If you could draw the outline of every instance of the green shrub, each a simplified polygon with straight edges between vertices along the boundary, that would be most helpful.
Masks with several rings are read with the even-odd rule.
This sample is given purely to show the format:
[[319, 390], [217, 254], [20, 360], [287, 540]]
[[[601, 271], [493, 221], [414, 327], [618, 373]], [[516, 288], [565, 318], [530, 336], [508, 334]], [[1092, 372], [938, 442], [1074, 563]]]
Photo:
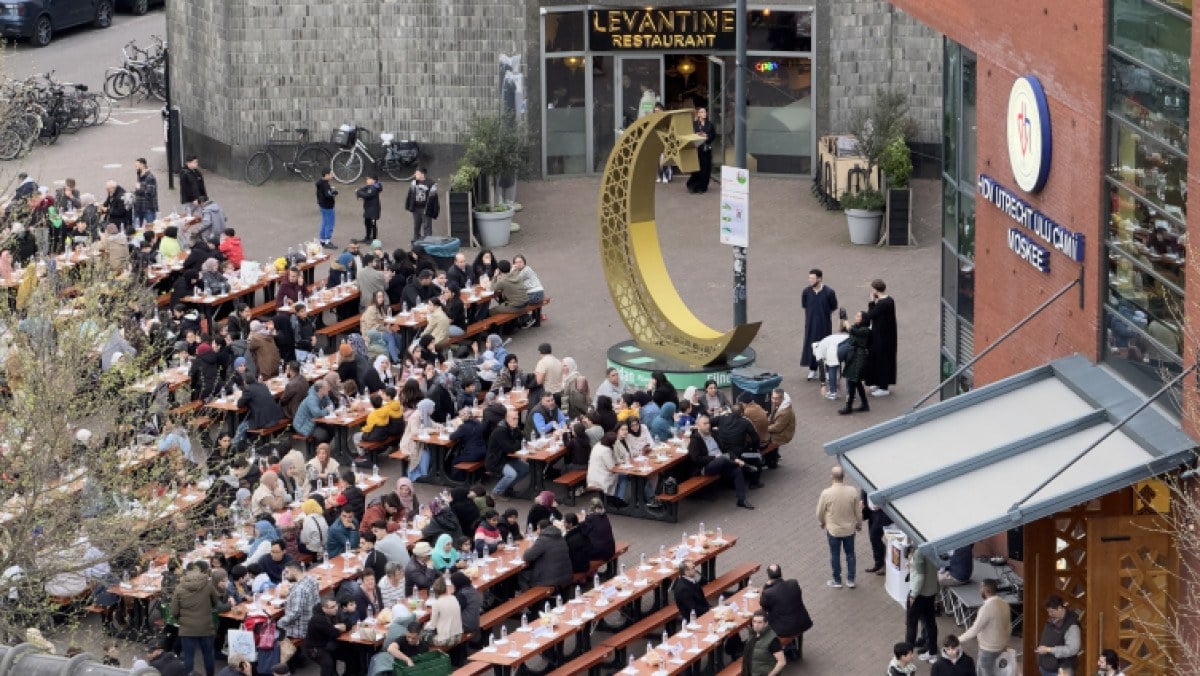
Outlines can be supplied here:
[[872, 189], [865, 189], [853, 194], [848, 192], [843, 194], [840, 200], [840, 203], [843, 209], [854, 209], [872, 211], [883, 211], [885, 204], [885, 200], [882, 194], [876, 190]]

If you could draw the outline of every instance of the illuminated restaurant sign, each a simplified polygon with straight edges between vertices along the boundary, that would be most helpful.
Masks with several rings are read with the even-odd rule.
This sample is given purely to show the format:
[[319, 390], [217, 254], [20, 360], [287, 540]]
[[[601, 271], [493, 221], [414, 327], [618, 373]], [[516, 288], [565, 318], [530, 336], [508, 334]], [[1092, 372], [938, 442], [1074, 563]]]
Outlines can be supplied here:
[[649, 50], [734, 50], [737, 12], [733, 9], [589, 9], [590, 50], [596, 51]]

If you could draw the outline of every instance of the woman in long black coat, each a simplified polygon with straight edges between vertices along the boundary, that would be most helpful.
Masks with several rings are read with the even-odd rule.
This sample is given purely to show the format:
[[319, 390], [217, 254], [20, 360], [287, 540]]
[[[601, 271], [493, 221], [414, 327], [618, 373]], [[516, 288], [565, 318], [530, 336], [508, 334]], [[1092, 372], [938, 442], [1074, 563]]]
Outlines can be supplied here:
[[847, 381], [848, 397], [845, 407], [838, 411], [843, 415], [851, 413], [856, 391], [861, 401], [860, 411], [870, 410], [862, 380], [866, 374], [869, 356], [868, 348], [871, 332], [869, 327], [865, 324], [864, 313], [857, 312], [853, 326], [843, 321], [843, 326], [848, 332], [849, 353], [843, 361], [843, 375]]

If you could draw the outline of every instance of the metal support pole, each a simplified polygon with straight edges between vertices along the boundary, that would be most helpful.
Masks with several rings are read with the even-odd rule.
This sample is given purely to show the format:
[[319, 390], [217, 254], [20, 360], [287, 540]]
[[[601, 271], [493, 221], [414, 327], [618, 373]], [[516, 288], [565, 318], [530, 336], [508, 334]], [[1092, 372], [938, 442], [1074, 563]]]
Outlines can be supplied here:
[[1147, 408], [1161, 396], [1198, 368], [1195, 363], [1173, 378], [1101, 436], [1077, 454], [1068, 462], [1044, 480], [1035, 488], [1011, 506], [1009, 512], [1017, 511], [1025, 503], [1085, 456], [1122, 428], [1127, 423]]
[[[735, 78], [734, 163], [737, 168], [747, 169], [745, 73], [747, 68], [747, 26], [748, 16], [746, 0], [736, 0], [735, 63]], [[739, 326], [747, 323], [747, 282], [748, 264], [746, 247], [734, 247], [734, 325]]]
[[164, 110], [165, 144], [168, 167], [168, 188], [172, 190], [175, 188], [175, 174], [181, 164], [181, 158], [175, 156], [175, 150], [173, 142], [174, 132], [171, 115], [172, 105], [172, 88], [170, 56], [170, 50], [169, 45], [164, 51], [163, 59], [164, 71], [165, 106]]
[[921, 398], [909, 409], [908, 413], [912, 413], [931, 397], [988, 354], [1055, 301], [1077, 285], [1083, 286], [1083, 270], [1081, 269], [1077, 278], [1054, 294], [1016, 324], [1003, 333], [998, 339], [972, 358]]

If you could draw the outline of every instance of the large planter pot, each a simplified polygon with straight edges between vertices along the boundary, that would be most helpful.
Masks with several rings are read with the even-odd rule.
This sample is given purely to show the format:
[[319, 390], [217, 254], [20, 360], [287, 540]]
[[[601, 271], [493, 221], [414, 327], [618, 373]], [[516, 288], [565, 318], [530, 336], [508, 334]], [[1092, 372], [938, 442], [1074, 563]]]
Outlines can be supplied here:
[[851, 244], [866, 245], [876, 244], [878, 240], [880, 223], [884, 212], [855, 209], [846, 209], [845, 213], [849, 230]]
[[501, 212], [479, 211], [474, 212], [476, 231], [481, 247], [491, 249], [503, 247], [508, 244], [510, 237], [512, 217], [514, 212], [511, 208]]

